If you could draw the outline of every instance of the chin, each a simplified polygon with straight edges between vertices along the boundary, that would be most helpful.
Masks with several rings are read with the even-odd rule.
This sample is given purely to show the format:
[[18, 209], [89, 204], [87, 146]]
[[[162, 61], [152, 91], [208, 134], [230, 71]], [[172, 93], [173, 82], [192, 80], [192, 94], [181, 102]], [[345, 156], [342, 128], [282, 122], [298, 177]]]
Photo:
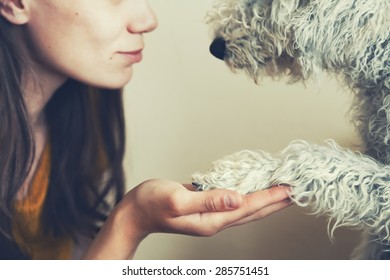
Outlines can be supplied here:
[[106, 77], [104, 80], [96, 81], [91, 83], [87, 83], [89, 84], [92, 86], [93, 86], [104, 89], [108, 89], [112, 90], [121, 89], [131, 80], [132, 76], [133, 75], [128, 75], [124, 77], [117, 77], [119, 76], [113, 77], [111, 79]]

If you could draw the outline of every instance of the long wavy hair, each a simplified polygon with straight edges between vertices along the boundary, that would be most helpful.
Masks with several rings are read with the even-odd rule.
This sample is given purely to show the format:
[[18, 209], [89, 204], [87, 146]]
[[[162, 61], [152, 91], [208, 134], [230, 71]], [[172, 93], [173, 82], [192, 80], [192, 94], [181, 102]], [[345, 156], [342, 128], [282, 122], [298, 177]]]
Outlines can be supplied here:
[[[108, 213], [124, 194], [124, 178], [122, 165], [124, 150], [125, 136], [122, 91], [95, 88], [70, 79], [55, 93], [45, 108], [45, 113], [51, 150], [51, 169], [49, 186], [42, 217], [45, 231], [58, 236], [70, 236], [74, 238], [81, 234], [93, 236], [107, 217]], [[22, 91], [22, 74], [31, 68], [32, 59], [23, 43], [24, 27], [11, 24], [0, 15], [0, 258], [7, 259], [30, 258], [19, 249], [12, 237], [13, 206], [17, 195], [30, 170], [35, 148]]]

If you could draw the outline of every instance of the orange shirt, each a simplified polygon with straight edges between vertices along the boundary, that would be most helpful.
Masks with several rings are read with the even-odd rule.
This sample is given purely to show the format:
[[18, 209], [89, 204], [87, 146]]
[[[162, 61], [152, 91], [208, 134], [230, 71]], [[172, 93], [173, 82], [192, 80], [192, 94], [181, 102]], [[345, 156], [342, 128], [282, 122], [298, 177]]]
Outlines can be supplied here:
[[33, 259], [70, 259], [72, 254], [73, 242], [71, 238], [64, 237], [56, 238], [50, 235], [44, 235], [41, 218], [44, 204], [48, 190], [50, 170], [50, 145], [45, 145], [42, 155], [27, 195], [22, 199], [15, 202], [15, 211], [13, 227], [13, 235], [15, 240], [19, 247]]

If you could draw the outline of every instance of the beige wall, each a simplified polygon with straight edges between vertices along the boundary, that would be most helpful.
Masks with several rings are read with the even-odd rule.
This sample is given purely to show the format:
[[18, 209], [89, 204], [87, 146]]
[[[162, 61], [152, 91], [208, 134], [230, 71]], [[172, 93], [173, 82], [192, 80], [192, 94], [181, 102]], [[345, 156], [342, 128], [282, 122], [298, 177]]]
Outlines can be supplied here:
[[[320, 143], [329, 138], [335, 139], [340, 145], [353, 147], [357, 142], [347, 116], [350, 104], [351, 94], [342, 90], [333, 79], [325, 78], [317, 84], [309, 83], [305, 88], [302, 84], [288, 85], [284, 82], [266, 80], [258, 87], [243, 75], [231, 73], [223, 63], [213, 58], [208, 52], [208, 46], [211, 40], [207, 26], [202, 22], [210, 0], [150, 0], [160, 20], [159, 29], [145, 37], [146, 45], [144, 61], [136, 66], [133, 79], [125, 91], [125, 101], [128, 135], [125, 164], [128, 187], [132, 187], [149, 178], [167, 178], [183, 182], [190, 182], [190, 176], [194, 171], [207, 169], [213, 160], [242, 149], [262, 149], [272, 152], [280, 150], [294, 139], [304, 139], [311, 142]], [[328, 236], [326, 219], [309, 215], [307, 210], [294, 206], [264, 220], [248, 225], [226, 230], [211, 238], [201, 238], [162, 234], [155, 234], [147, 238], [141, 245], [136, 255], [136, 259], [347, 259], [351, 249], [357, 243], [359, 232], [348, 229], [338, 229], [332, 244]]]

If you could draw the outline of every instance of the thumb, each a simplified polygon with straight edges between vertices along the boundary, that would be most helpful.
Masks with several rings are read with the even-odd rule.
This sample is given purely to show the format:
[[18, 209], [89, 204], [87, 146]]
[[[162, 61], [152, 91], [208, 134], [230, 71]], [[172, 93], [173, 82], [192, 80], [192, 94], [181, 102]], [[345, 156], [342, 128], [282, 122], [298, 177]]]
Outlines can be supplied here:
[[238, 208], [243, 204], [244, 200], [242, 196], [238, 193], [233, 191], [221, 189], [216, 189], [212, 190], [198, 192], [192, 192], [191, 200], [188, 205], [187, 210], [190, 212], [185, 214], [209, 212], [218, 212], [229, 211], [234, 210]]

